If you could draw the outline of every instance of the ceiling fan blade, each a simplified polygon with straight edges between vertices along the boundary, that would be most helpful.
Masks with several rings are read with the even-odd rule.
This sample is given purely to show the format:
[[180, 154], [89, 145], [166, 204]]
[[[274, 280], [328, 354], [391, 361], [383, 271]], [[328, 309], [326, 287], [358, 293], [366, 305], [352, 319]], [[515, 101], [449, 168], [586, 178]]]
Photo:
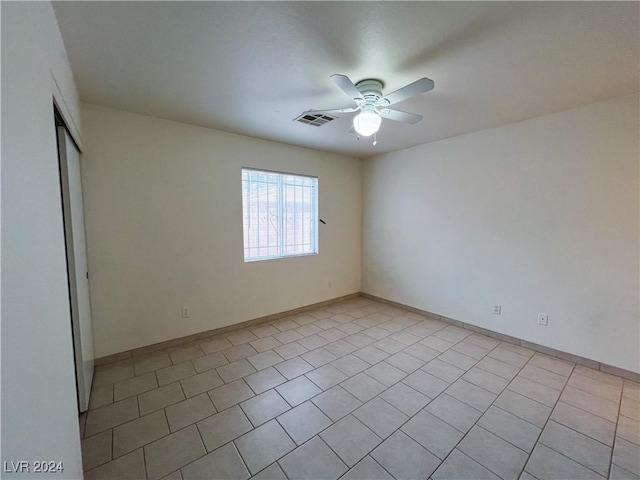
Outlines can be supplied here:
[[354, 100], [357, 99], [363, 99], [362, 95], [353, 83], [347, 76], [339, 74], [334, 74], [330, 76], [330, 77], [334, 84], [337, 86], [350, 98]]
[[337, 109], [317, 110], [313, 109], [309, 110], [303, 112], [303, 114], [318, 114], [322, 113], [327, 114], [331, 114], [350, 113], [355, 112], [359, 110], [359, 107], [348, 107], [350, 108]]
[[380, 116], [387, 119], [396, 121], [407, 124], [415, 124], [421, 121], [422, 115], [400, 111], [399, 110], [387, 109], [380, 109]]
[[415, 96], [428, 92], [434, 88], [434, 81], [425, 77], [403, 87], [387, 95], [379, 100], [378, 104], [383, 105], [390, 105], [401, 102]]

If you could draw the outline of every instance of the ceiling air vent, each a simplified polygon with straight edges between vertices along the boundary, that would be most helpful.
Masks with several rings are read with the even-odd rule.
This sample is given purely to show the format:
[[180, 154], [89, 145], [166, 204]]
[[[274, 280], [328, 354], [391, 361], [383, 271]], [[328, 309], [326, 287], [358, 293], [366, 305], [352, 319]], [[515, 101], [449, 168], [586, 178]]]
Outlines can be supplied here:
[[336, 119], [337, 117], [329, 115], [323, 114], [315, 114], [304, 113], [293, 120], [299, 122], [317, 127]]

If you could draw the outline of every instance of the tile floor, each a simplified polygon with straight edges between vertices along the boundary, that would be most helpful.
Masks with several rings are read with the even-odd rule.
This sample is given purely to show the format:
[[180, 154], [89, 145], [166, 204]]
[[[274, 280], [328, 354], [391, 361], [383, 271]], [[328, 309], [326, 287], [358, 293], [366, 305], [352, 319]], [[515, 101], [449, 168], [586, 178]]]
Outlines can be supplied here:
[[598, 479], [640, 479], [640, 384], [558, 359], [368, 299], [358, 298], [176, 348], [96, 368], [89, 413], [81, 421], [85, 479], [338, 479]]

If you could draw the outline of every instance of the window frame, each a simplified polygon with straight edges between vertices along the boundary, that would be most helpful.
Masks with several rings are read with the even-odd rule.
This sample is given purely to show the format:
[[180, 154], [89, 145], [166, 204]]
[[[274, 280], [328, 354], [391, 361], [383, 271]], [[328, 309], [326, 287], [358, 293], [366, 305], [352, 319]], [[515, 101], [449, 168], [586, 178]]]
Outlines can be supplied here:
[[[290, 172], [243, 166], [241, 170], [242, 219], [242, 231], [243, 255], [244, 263], [250, 263], [260, 261], [312, 256], [319, 254], [319, 180], [317, 176]], [[246, 225], [245, 216], [245, 185], [244, 172], [246, 171], [250, 173], [255, 172], [278, 175], [278, 209], [277, 213], [278, 225], [286, 225], [285, 214], [283, 188], [284, 187], [283, 180], [285, 176], [298, 177], [312, 180], [311, 205], [311, 227], [310, 236], [312, 248], [312, 252], [292, 253], [285, 253], [284, 251], [287, 246], [285, 238], [286, 233], [284, 228], [278, 228], [278, 241], [277, 246], [279, 254], [273, 255], [265, 255], [251, 256], [247, 257], [247, 247], [245, 244], [245, 239], [248, 233], [245, 230]]]

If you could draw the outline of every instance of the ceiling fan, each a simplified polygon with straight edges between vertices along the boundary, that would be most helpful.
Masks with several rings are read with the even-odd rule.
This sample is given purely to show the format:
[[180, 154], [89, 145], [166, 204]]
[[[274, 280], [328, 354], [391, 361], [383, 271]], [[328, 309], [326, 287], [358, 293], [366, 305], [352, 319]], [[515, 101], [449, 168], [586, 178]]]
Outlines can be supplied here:
[[376, 133], [379, 129], [383, 118], [408, 124], [416, 124], [422, 119], [422, 115], [387, 108], [392, 105], [429, 91], [434, 88], [434, 81], [426, 77], [415, 81], [385, 96], [382, 95], [383, 81], [376, 79], [366, 79], [354, 84], [347, 76], [339, 74], [330, 75], [332, 82], [355, 102], [356, 106], [342, 109], [316, 110], [308, 110], [303, 114], [335, 114], [360, 112], [353, 118], [353, 128], [360, 135], [367, 137]]

